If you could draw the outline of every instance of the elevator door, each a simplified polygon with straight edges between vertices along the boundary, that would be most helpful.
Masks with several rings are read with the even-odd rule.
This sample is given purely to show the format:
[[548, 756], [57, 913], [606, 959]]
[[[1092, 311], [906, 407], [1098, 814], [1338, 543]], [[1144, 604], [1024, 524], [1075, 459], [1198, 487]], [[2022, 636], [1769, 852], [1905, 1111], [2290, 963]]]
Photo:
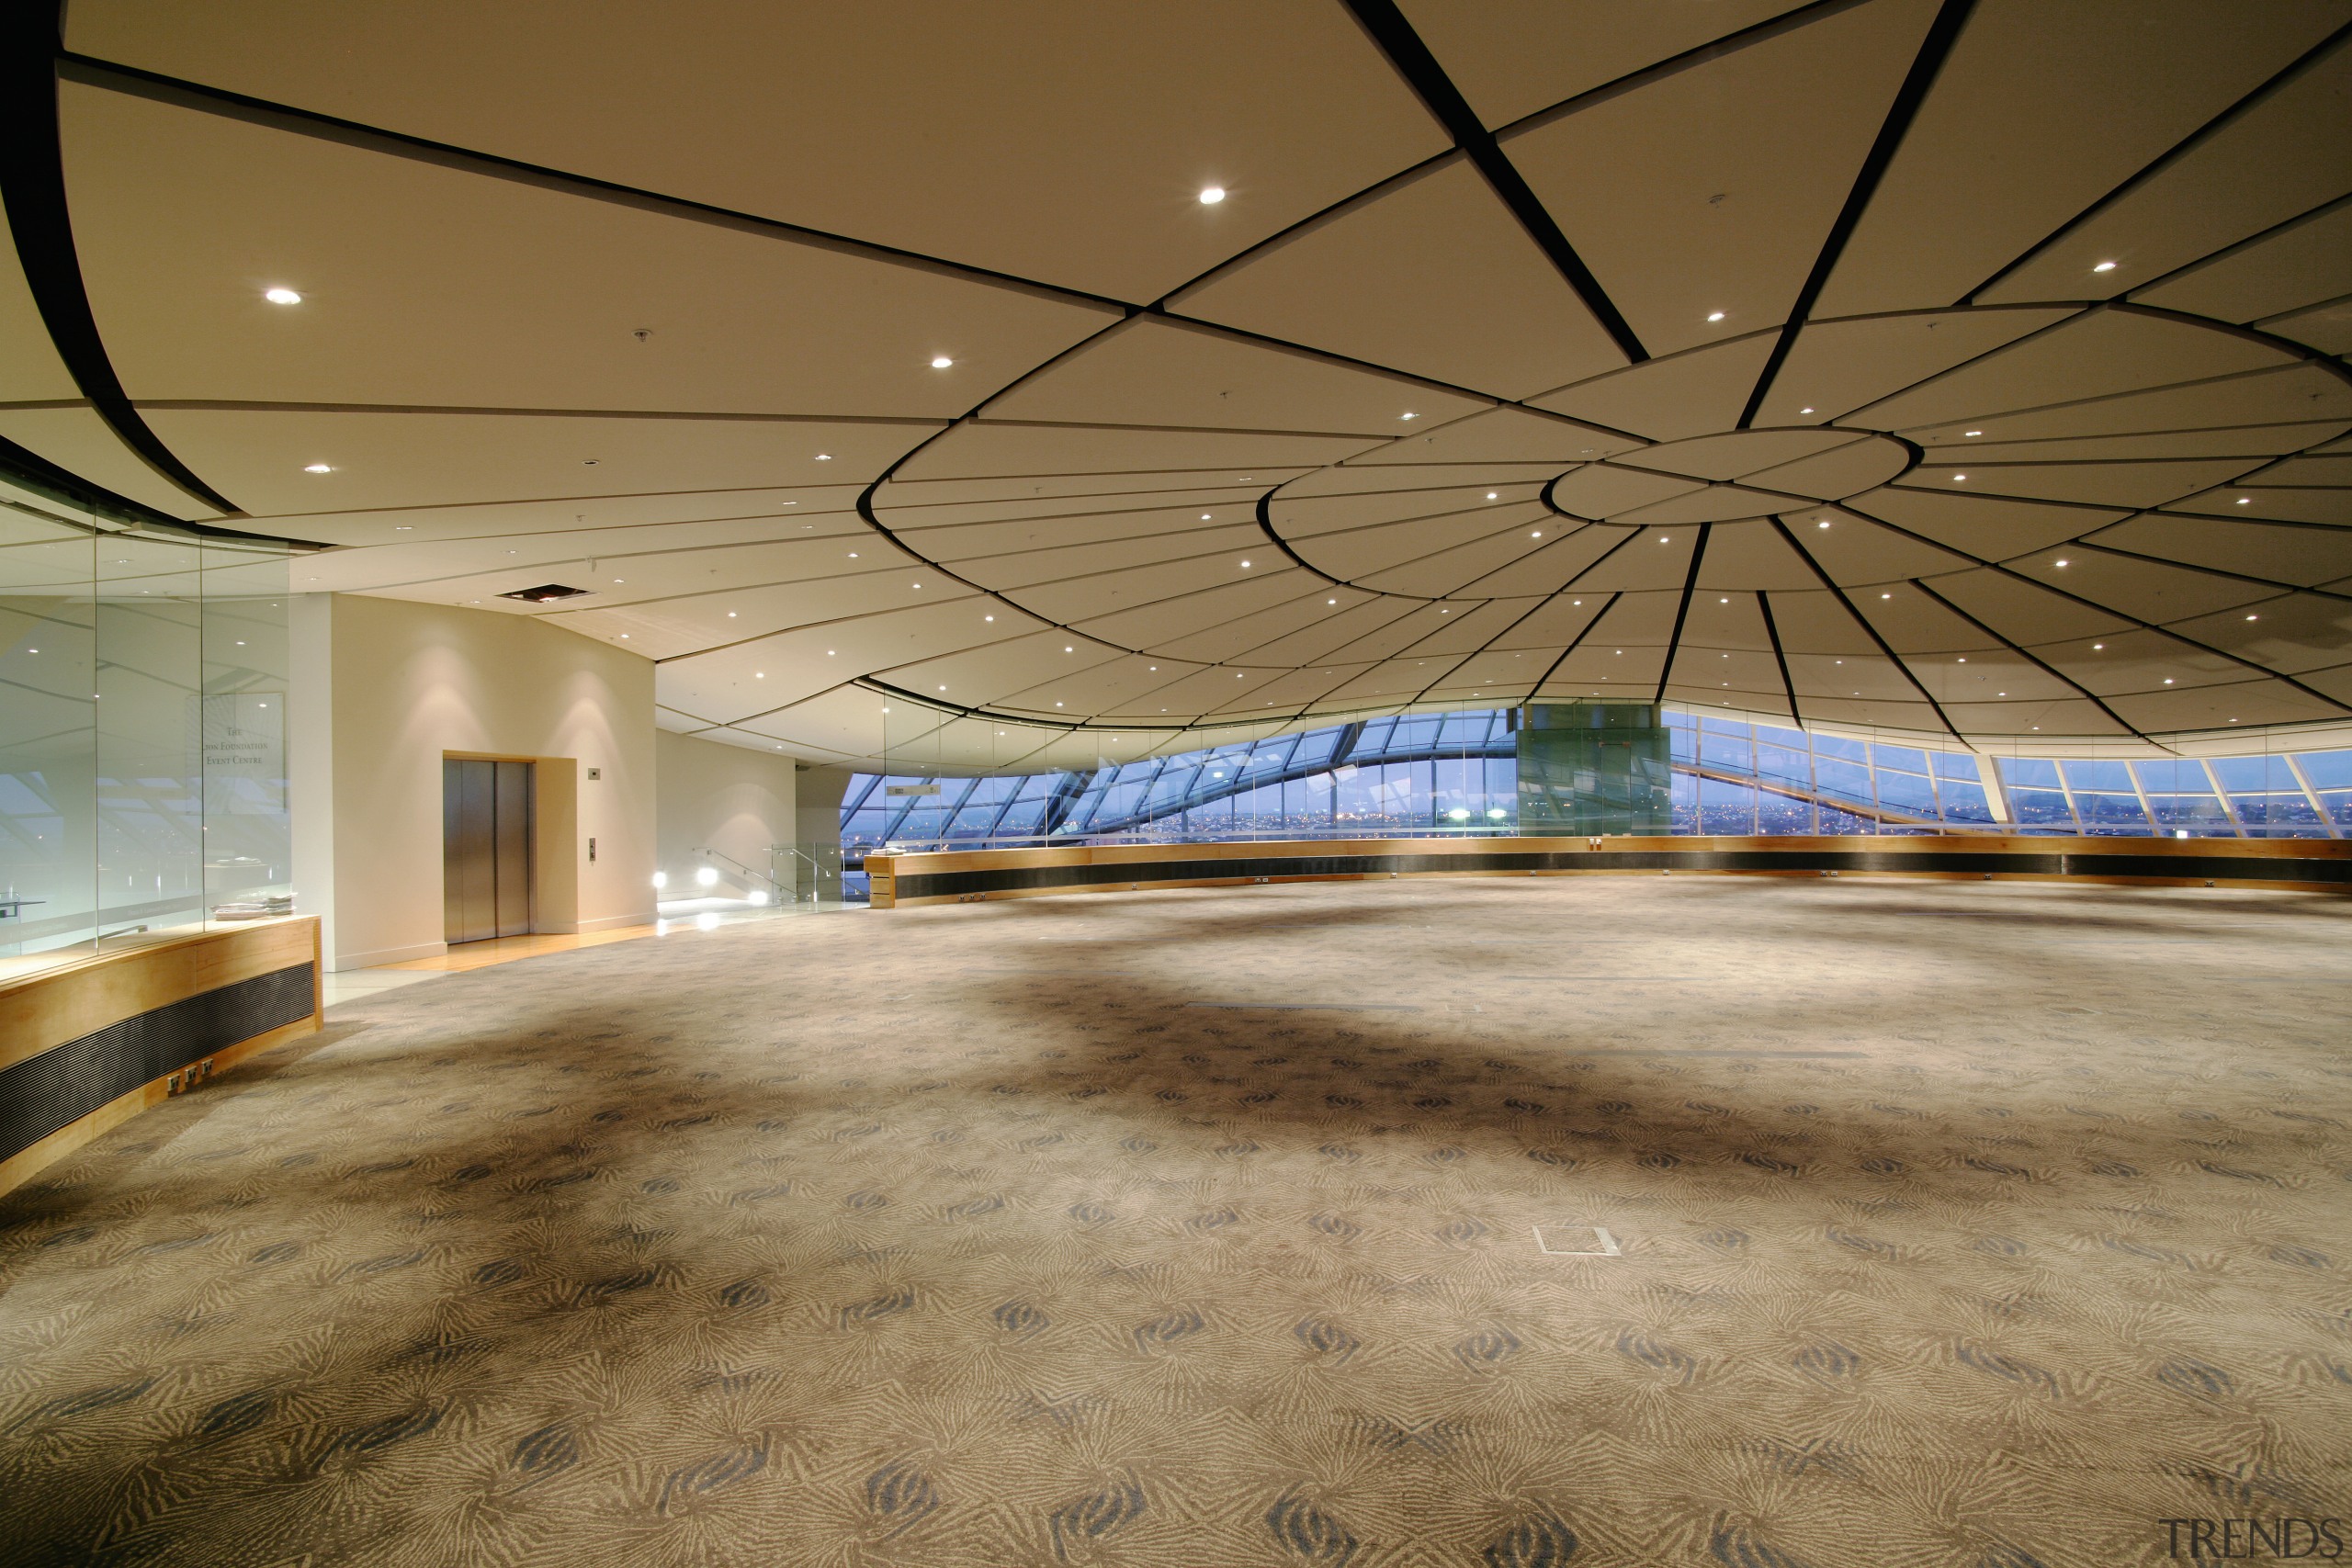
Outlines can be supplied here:
[[534, 763], [445, 758], [445, 938], [450, 944], [521, 934], [532, 931], [532, 855], [535, 769]]

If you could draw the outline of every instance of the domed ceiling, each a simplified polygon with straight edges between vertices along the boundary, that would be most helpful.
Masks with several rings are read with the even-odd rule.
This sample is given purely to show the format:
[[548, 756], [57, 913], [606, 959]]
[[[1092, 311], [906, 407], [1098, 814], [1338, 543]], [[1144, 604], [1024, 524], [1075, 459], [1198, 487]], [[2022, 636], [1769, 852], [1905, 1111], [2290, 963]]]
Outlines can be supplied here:
[[[1208, 0], [600, 7], [555, 25], [532, 6], [75, 0], [56, 64], [53, 143], [41, 39], [18, 51], [27, 144], [5, 184], [24, 273], [0, 278], [0, 438], [164, 514], [334, 547], [296, 562], [296, 585], [530, 614], [654, 659], [664, 726], [821, 761], [871, 761], [922, 728], [939, 761], [1016, 766], [1059, 724], [1112, 755], [1405, 706], [1636, 697], [2013, 750], [2140, 749], [2352, 713], [2352, 0]], [[550, 581], [590, 593], [545, 607], [497, 596]]]

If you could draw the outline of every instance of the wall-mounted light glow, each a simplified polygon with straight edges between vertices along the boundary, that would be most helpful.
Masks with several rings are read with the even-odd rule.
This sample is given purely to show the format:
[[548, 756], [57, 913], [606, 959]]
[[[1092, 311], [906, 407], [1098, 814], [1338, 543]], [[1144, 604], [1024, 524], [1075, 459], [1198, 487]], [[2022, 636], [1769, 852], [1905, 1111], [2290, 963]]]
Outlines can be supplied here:
[[266, 301], [280, 305], [294, 305], [301, 302], [303, 296], [293, 288], [282, 287], [272, 287], [266, 290], [263, 297]]
[[715, 886], [718, 879], [718, 874], [715, 867], [706, 865], [698, 869], [695, 874], [695, 881], [699, 886], [707, 887]]
[[668, 879], [665, 872], [658, 871], [651, 875], [651, 886], [658, 890], [666, 887]]
[[769, 896], [764, 890], [753, 889], [748, 896], [748, 902], [756, 907], [763, 907], [769, 902]]

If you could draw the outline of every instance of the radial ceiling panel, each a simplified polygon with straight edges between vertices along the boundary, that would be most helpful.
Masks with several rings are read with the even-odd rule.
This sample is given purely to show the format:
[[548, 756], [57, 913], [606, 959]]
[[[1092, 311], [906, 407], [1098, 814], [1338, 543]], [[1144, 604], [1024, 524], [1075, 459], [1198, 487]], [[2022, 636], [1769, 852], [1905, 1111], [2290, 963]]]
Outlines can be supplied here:
[[[2305, 68], [2048, 245], [1978, 296], [1985, 303], [2115, 295], [2143, 285], [2274, 225], [2285, 222], [2352, 191], [2352, 140], [2341, 132], [2352, 117], [2352, 40], [2340, 40]], [[2340, 6], [2312, 7], [2342, 17]]]
[[[1263, 541], [1254, 522], [1237, 524], [1203, 524], [1152, 532], [1137, 531], [1109, 538], [1022, 548], [954, 562], [957, 574], [998, 592], [1071, 586], [1079, 588], [1145, 567], [1194, 562], [1212, 557], [1229, 570], [1232, 561]], [[919, 548], [929, 542], [918, 534], [903, 541]]]
[[1522, 397], [1620, 367], [1625, 357], [1521, 226], [1467, 161], [1457, 160], [1317, 220], [1172, 299], [1171, 308], [1182, 313], [1509, 398]]
[[[2352, 17], [2352, 8], [2332, 3], [2224, 7], [2198, 0], [1979, 0], [1823, 294], [1821, 313], [1841, 315], [1943, 305], [1961, 299]], [[2018, 298], [2063, 299], [2109, 293], [2077, 274]]]
[[[135, 398], [421, 406], [948, 417], [1117, 318], [1102, 307], [802, 241], [478, 174], [96, 89], [69, 86], [61, 104], [75, 232], [93, 307], [125, 386]], [[265, 302], [262, 291], [282, 285], [303, 295], [299, 309]], [[796, 299], [793, 310], [746, 310], [749, 300]]]
[[1667, 76], [1628, 94], [1608, 96], [1531, 130], [1503, 138], [1504, 148], [1652, 353], [1695, 347], [1785, 321], [1858, 175], [1936, 10], [1932, 0], [1875, 0]]
[[366, 412], [180, 407], [145, 410], [148, 422], [171, 446], [257, 515], [447, 505], [470, 502], [673, 494], [785, 485], [818, 475], [879, 472], [925, 430], [899, 424], [427, 412]]
[[[780, 7], [755, 0], [719, 0], [684, 17], [665, 7], [622, 7], [550, 28], [541, 14], [437, 0], [390, 9], [261, 0], [232, 12], [119, 0], [74, 9], [69, 42], [84, 52], [434, 140], [964, 263], [1129, 299], [1149, 299], [1271, 234], [1443, 149], [1443, 138], [1343, 8], [1233, 0], [1139, 0], [1110, 8], [1067, 0], [1005, 14], [949, 0], [888, 6]], [[1212, 208], [1195, 198], [1211, 185], [1230, 194]]]
[[0, 439], [13, 442], [53, 464], [120, 495], [177, 518], [195, 520], [218, 518], [221, 512], [195, 500], [122, 441], [112, 426], [87, 403], [77, 401], [30, 408], [0, 406]]
[[2252, 321], [2352, 295], [2352, 197], [2316, 215], [2260, 237], [2133, 294], [2134, 301], [2225, 321]]
[[1845, 423], [1876, 429], [1927, 431], [1938, 422], [1954, 422], [2281, 367], [2295, 358], [2290, 351], [2188, 321], [2109, 310], [2084, 315], [1848, 415]]
[[1442, 423], [1485, 407], [1479, 400], [1209, 329], [1140, 316], [1097, 337], [988, 404], [981, 412], [987, 420], [1099, 423], [1218, 430], [1259, 430], [1390, 436], [1417, 420]]
[[892, 474], [893, 479], [1022, 478], [1060, 480], [1066, 476], [1192, 470], [1197, 482], [1213, 473], [1264, 468], [1318, 467], [1339, 461], [1366, 448], [1363, 437], [1129, 428], [1105, 425], [991, 423], [961, 423], [924, 446]]
[[1659, 358], [1529, 400], [1532, 405], [1652, 440], [1668, 441], [1733, 430], [1751, 391], [1770, 358], [1779, 333], [1754, 333], [1732, 342]]
[[1638, 441], [1513, 406], [1503, 406], [1459, 419], [1442, 427], [1401, 438], [1352, 460], [1355, 467], [1478, 464], [1488, 472], [1533, 463], [1550, 472], [1565, 463], [1609, 457], [1640, 446]]
[[616, 548], [646, 548], [656, 539], [691, 545], [703, 541], [703, 528], [713, 523], [733, 523], [775, 532], [799, 530], [826, 534], [865, 529], [853, 507], [860, 488], [797, 486], [783, 490], [726, 491], [551, 499], [538, 501], [285, 514], [272, 518], [272, 525], [296, 537], [341, 546], [434, 545], [435, 559], [444, 546], [459, 552], [474, 541], [502, 541], [587, 530], [611, 534]]
[[1894, 394], [2075, 314], [2068, 307], [1922, 312], [1813, 322], [1801, 331], [1759, 411], [1758, 423], [1769, 425], [1834, 420], [1850, 410]]
[[[552, 31], [522, 16], [446, 9], [76, 0], [62, 126], [74, 232], [19, 234], [42, 294], [0, 265], [1, 434], [167, 516], [187, 503], [134, 449], [182, 465], [267, 529], [320, 544], [294, 584], [526, 614], [656, 659], [665, 726], [836, 761], [964, 769], [1097, 765], [1110, 725], [1148, 723], [1162, 751], [1328, 716], [1549, 694], [1686, 701], [1802, 717], [2030, 749], [2143, 744], [2131, 728], [2352, 713], [2352, 552], [2350, 348], [2343, 47], [2352, 0], [2290, 0], [2227, 14], [2194, 0], [1976, 0], [1405, 3], [1400, 15], [1328, 5], [954, 6], [588, 10]], [[79, 274], [100, 335], [49, 345], [40, 321], [72, 321]], [[495, 599], [549, 580], [594, 590], [567, 609]]]

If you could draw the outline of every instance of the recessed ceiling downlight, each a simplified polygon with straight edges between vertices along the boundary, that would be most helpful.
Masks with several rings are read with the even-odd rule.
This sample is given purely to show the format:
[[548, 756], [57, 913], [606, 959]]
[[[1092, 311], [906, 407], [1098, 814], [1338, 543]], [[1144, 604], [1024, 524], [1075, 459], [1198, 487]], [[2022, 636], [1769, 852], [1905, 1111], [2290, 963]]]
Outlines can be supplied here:
[[952, 367], [955, 362], [952, 358], [944, 355], [933, 356], [930, 362], [931, 367], [937, 369], [944, 369]]
[[266, 301], [280, 305], [292, 305], [301, 303], [303, 296], [292, 288], [280, 286], [271, 288], [266, 290], [263, 297]]
[[2115, 270], [2118, 265], [2115, 261], [2108, 260], [2096, 264], [2091, 270], [2102, 274]]
[[1227, 193], [1223, 187], [1212, 186], [1200, 190], [1198, 197], [1199, 202], [1204, 205], [1214, 205], [1221, 202], [1225, 199]]
[[313, 463], [306, 466], [303, 471], [312, 474], [324, 474], [334, 471], [329, 464], [322, 463]]

